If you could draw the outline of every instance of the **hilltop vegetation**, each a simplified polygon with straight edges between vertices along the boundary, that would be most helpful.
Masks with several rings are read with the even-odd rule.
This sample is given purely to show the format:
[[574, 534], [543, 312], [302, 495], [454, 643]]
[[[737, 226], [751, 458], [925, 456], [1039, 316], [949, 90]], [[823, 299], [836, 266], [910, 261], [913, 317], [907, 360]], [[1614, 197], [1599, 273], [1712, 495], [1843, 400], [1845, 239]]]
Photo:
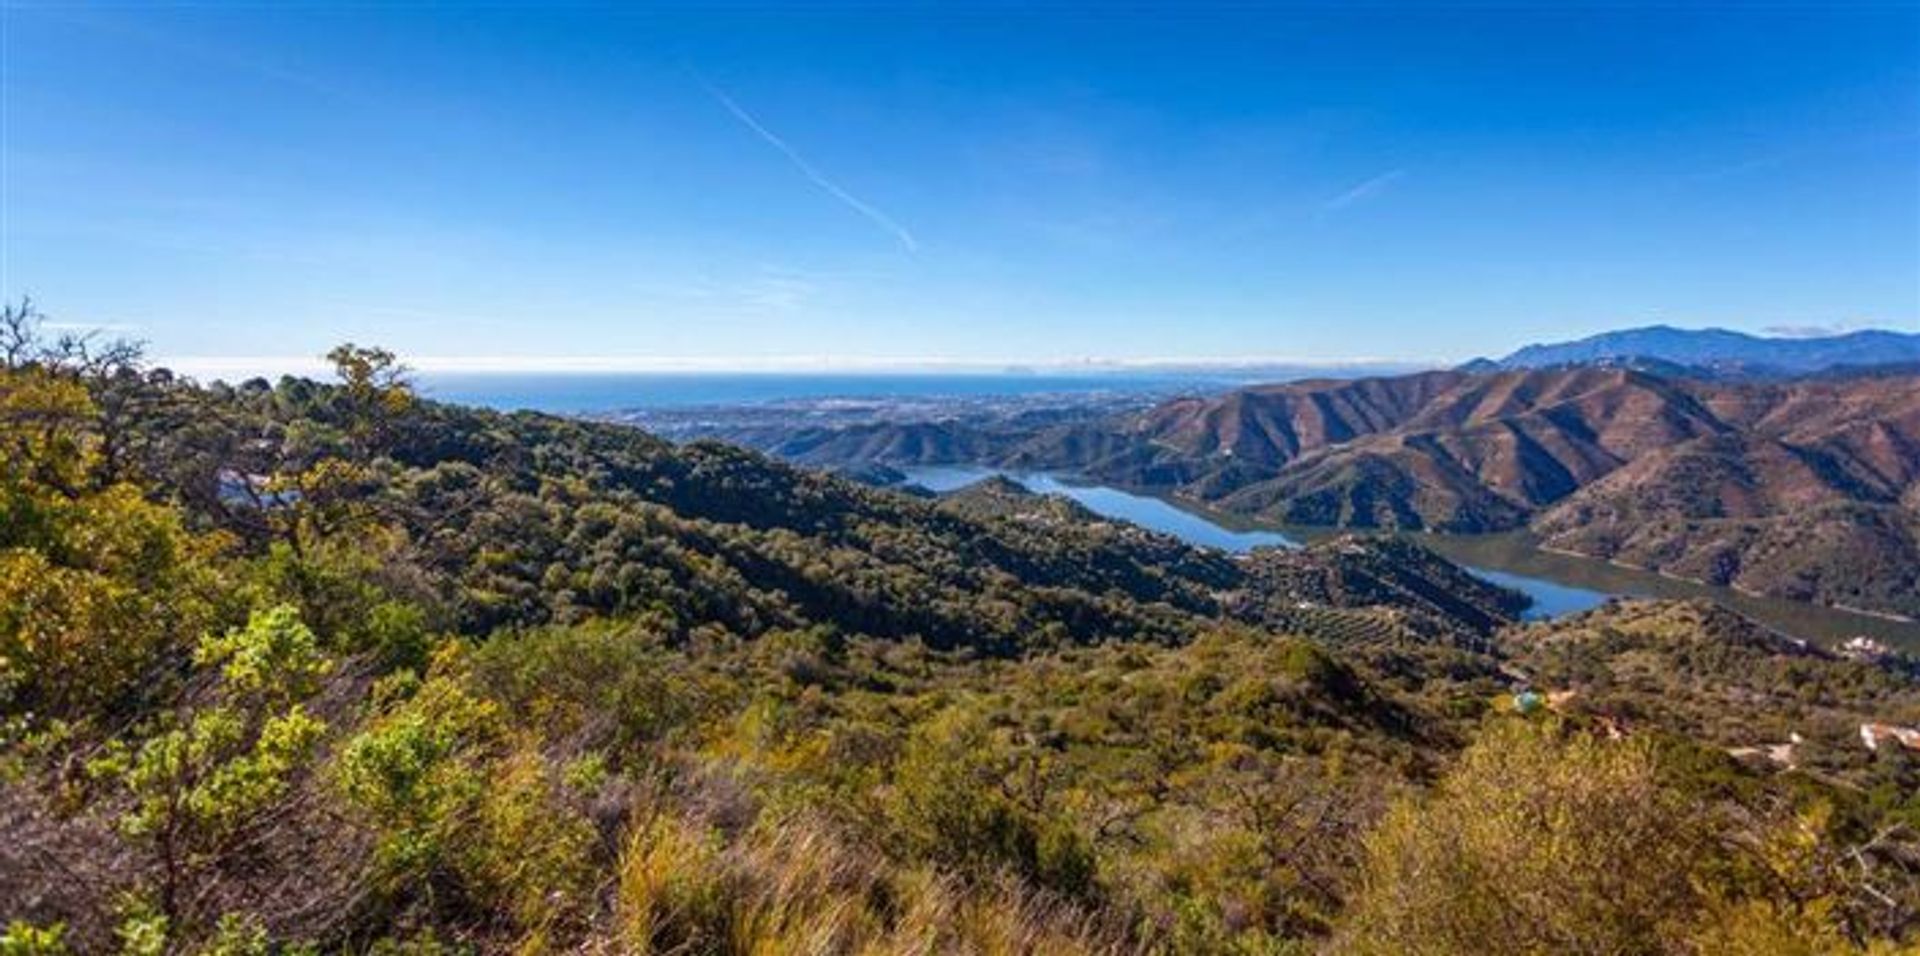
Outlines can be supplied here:
[[[1101, 953], [1480, 952], [1490, 937], [1522, 952], [1892, 952], [1920, 932], [1914, 837], [1920, 767], [1897, 751], [1848, 750], [1834, 737], [1848, 721], [1920, 715], [1920, 692], [1904, 668], [1842, 661], [1670, 605], [1614, 607], [1556, 627], [1512, 625], [1513, 599], [1417, 547], [1357, 538], [1235, 560], [996, 485], [934, 503], [788, 467], [725, 445], [670, 446], [632, 429], [439, 405], [417, 399], [390, 354], [347, 345], [332, 354], [341, 381], [203, 387], [73, 343], [47, 345], [13, 314], [0, 382], [0, 950], [8, 953], [541, 952]], [[1799, 727], [1834, 746], [1796, 771], [1730, 757], [1754, 736]], [[1545, 690], [1577, 689], [1585, 709], [1515, 706], [1516, 671]]]

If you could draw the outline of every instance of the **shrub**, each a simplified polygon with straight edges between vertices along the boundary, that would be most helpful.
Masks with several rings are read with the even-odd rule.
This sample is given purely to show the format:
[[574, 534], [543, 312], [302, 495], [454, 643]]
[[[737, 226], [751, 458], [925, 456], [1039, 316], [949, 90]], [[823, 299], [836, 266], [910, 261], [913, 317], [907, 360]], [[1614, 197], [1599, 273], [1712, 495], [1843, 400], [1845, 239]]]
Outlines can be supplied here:
[[1579, 734], [1563, 734], [1553, 725], [1502, 719], [1490, 725], [1431, 796], [1401, 803], [1369, 838], [1362, 890], [1353, 905], [1345, 949], [1353, 953], [1480, 953], [1490, 944], [1518, 952], [1628, 953], [1660, 951], [1699, 910], [1703, 902], [1694, 881], [1708, 827], [1696, 812], [1659, 785], [1653, 750], [1641, 740], [1612, 741]]

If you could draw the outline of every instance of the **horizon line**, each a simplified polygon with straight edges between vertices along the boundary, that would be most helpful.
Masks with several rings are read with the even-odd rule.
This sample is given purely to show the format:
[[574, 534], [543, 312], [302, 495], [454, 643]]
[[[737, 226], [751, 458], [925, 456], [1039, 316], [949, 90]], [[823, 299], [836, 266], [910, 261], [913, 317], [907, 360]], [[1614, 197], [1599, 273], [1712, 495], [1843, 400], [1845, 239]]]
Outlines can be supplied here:
[[[403, 357], [401, 362], [411, 371], [429, 374], [977, 374], [983, 375], [1177, 373], [1230, 374], [1280, 368], [1296, 370], [1415, 369], [1438, 367], [1453, 363], [1370, 356], [1330, 358], [1276, 356], [1026, 359], [971, 359], [926, 357], [771, 356], [761, 357], [643, 356], [437, 356]], [[324, 358], [304, 356], [185, 356], [152, 356], [150, 365], [197, 377], [326, 374], [331, 367]]]

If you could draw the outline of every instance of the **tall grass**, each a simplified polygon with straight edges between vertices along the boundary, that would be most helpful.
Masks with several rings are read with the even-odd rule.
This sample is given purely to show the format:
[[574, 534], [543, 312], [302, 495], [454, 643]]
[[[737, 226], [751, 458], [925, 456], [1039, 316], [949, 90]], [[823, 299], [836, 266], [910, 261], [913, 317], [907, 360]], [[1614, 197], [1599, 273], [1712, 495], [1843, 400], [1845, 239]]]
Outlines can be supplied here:
[[1018, 885], [1012, 878], [973, 883], [921, 867], [899, 867], [877, 853], [853, 846], [823, 822], [803, 817], [764, 822], [730, 841], [698, 820], [669, 811], [632, 827], [619, 866], [615, 904], [619, 948], [630, 953], [789, 956], [793, 954], [848, 954], [852, 956], [911, 956], [954, 953], [994, 955], [1125, 953], [1137, 950], [1120, 927], [1102, 924], [1072, 904]]

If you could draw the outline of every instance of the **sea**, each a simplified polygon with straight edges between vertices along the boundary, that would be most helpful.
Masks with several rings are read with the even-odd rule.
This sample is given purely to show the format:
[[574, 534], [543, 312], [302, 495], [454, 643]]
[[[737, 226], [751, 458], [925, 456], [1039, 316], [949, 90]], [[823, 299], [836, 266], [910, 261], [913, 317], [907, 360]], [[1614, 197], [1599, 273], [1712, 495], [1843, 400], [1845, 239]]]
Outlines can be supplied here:
[[559, 414], [579, 414], [644, 409], [753, 404], [824, 398], [961, 398], [1103, 393], [1156, 394], [1229, 387], [1248, 380], [1200, 375], [1116, 372], [1077, 374], [1037, 373], [720, 373], [688, 372], [452, 373], [420, 373], [417, 383], [424, 395], [440, 401], [483, 406], [505, 411], [533, 410]]

